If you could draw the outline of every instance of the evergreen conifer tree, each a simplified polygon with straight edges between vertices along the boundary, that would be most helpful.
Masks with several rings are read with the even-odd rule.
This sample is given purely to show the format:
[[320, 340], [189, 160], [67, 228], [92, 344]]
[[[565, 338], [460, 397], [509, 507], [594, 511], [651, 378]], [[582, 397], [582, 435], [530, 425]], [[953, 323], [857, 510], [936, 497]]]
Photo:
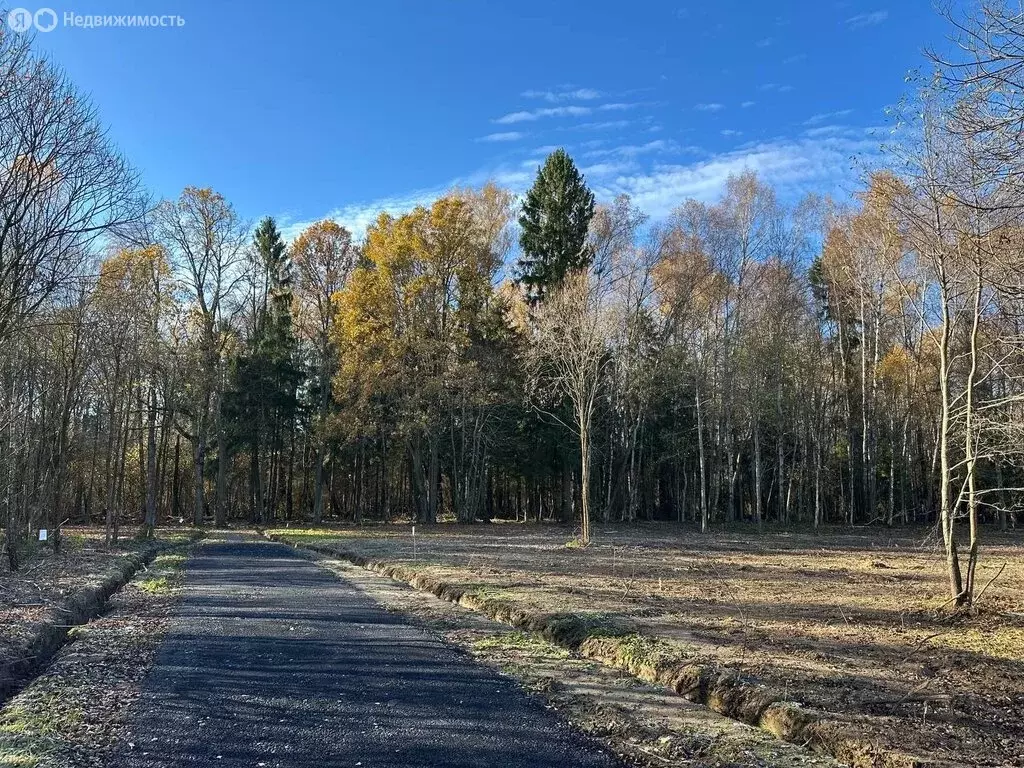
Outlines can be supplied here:
[[526, 195], [519, 221], [521, 229], [520, 242], [522, 254], [518, 262], [518, 281], [525, 287], [527, 296], [531, 304], [542, 301], [547, 291], [560, 284], [567, 274], [590, 265], [592, 255], [587, 246], [588, 227], [594, 213], [595, 199], [584, 178], [569, 155], [561, 147], [548, 156], [533, 185]]
[[273, 219], [267, 217], [256, 228], [253, 242], [256, 274], [253, 301], [252, 334], [232, 366], [232, 386], [225, 406], [236, 448], [245, 448], [250, 453], [250, 487], [256, 518], [265, 520], [265, 501], [261, 455], [280, 449], [294, 424], [298, 402], [297, 394], [303, 373], [297, 363], [296, 341], [292, 327], [292, 264], [285, 245]]

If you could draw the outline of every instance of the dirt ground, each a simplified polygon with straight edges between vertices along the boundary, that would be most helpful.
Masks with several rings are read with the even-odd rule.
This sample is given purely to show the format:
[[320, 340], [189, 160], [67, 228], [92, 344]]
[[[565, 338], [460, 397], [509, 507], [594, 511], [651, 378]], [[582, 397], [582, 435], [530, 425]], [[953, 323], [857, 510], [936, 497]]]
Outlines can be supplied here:
[[350, 564], [317, 556], [320, 565], [334, 572], [384, 606], [513, 679], [577, 727], [604, 743], [624, 764], [641, 768], [664, 768], [671, 765], [704, 768], [838, 768], [839, 762], [773, 738], [768, 733], [729, 719], [684, 700], [658, 686], [648, 685], [625, 673], [581, 657], [539, 637], [493, 621], [473, 611]]
[[[104, 546], [102, 529], [65, 528], [61, 551], [55, 555], [49, 547], [41, 546], [14, 574], [8, 569], [6, 557], [0, 559], [0, 669], [17, 660], [42, 624], [54, 622], [54, 614], [68, 597], [87, 582], [108, 570], [114, 562], [128, 553], [138, 551], [148, 543], [134, 537], [135, 530], [123, 530], [119, 543], [109, 548]], [[169, 529], [158, 532], [158, 541], [168, 545], [185, 542], [194, 536], [190, 531]]]
[[687, 659], [712, 662], [784, 692], [787, 699], [850, 719], [885, 746], [957, 765], [1024, 766], [1024, 537], [987, 535], [978, 583], [987, 587], [976, 615], [951, 617], [944, 605], [946, 589], [938, 543], [928, 531], [823, 531], [815, 535], [779, 532], [702, 534], [670, 524], [598, 529], [593, 546], [582, 550], [568, 545], [572, 533], [565, 528], [494, 524], [474, 527], [418, 526], [414, 540], [409, 526], [373, 526], [354, 529], [278, 532], [297, 542], [312, 541], [358, 555], [412, 566], [426, 574], [540, 611], [598, 612], [624, 618], [644, 633], [666, 639]]
[[111, 598], [104, 615], [87, 624], [73, 629], [69, 642], [38, 677], [0, 710], [0, 766], [27, 768], [100, 768], [108, 764], [108, 755], [119, 742], [131, 739], [125, 728], [132, 706], [139, 696], [142, 682], [150, 669], [180, 595], [185, 551], [180, 549], [176, 553], [160, 555]]

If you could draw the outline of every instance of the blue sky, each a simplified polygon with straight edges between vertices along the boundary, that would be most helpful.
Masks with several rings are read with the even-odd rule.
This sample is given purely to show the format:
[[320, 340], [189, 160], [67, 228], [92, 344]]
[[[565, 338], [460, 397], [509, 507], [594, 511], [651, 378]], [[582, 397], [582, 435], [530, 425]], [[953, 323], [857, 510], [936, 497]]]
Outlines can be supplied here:
[[852, 155], [874, 155], [887, 130], [884, 110], [904, 93], [907, 70], [923, 65], [922, 48], [942, 44], [948, 28], [927, 0], [748, 2], [558, 2], [377, 0], [370, 2], [227, 0], [81, 0], [72, 7], [49, 2], [56, 11], [80, 14], [177, 14], [186, 20], [183, 27], [145, 29], [60, 27], [36, 39], [95, 101], [113, 137], [158, 196], [176, 196], [185, 185], [213, 186], [247, 218], [276, 215], [291, 235], [305, 222], [331, 215], [361, 230], [378, 209], [402, 210], [456, 185], [479, 184], [491, 178], [518, 191], [526, 188], [544, 154], [559, 145], [571, 152], [602, 199], [627, 191], [647, 212], [660, 217], [687, 197], [714, 198], [728, 173], [754, 167], [790, 198], [811, 190], [844, 194], [853, 189]]

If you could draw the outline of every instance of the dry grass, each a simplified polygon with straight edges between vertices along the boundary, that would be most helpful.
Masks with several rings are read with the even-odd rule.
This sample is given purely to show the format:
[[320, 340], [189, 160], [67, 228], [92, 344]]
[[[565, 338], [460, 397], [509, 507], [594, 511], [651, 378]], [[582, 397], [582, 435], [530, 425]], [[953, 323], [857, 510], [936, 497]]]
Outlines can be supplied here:
[[572, 652], [537, 635], [489, 619], [477, 612], [367, 570], [329, 557], [317, 557], [317, 561], [392, 612], [396, 612], [453, 645], [468, 650], [478, 661], [496, 668], [539, 697], [578, 728], [599, 739], [627, 765], [643, 768], [682, 766], [700, 768], [834, 768], [841, 763], [776, 739], [767, 733], [729, 719], [684, 700], [660, 686], [640, 682], [632, 676]]
[[100, 768], [111, 764], [110, 755], [125, 735], [125, 726], [164, 635], [177, 600], [183, 578], [184, 555], [160, 555], [130, 583], [111, 598], [108, 611], [102, 617], [71, 630], [74, 641], [61, 650], [43, 672], [0, 711], [0, 766], [37, 766], [41, 768]]
[[135, 531], [123, 530], [119, 543], [108, 548], [103, 543], [102, 529], [65, 528], [60, 553], [55, 555], [49, 547], [39, 546], [16, 573], [9, 572], [5, 557], [0, 564], [0, 691], [11, 684], [10, 674], [22, 671], [21, 665], [33, 661], [27, 655], [27, 650], [47, 626], [66, 622], [65, 602], [76, 592], [105, 574], [128, 553], [137, 552], [155, 544], [169, 546], [189, 541], [196, 534], [187, 530], [160, 530], [155, 542], [134, 538]]
[[1024, 766], [1024, 542], [1019, 538], [989, 536], [978, 578], [983, 585], [1006, 565], [984, 596], [977, 615], [952, 617], [944, 610], [945, 582], [937, 543], [924, 531], [829, 531], [816, 535], [778, 532], [701, 534], [674, 526], [655, 525], [599, 530], [595, 544], [586, 549], [566, 548], [569, 532], [563, 528], [492, 525], [461, 528], [453, 526], [417, 527], [415, 549], [409, 527], [378, 526], [355, 529], [277, 532], [296, 542], [315, 541], [360, 556], [404, 564], [428, 576], [536, 611], [598, 612], [623, 618], [644, 635], [658, 637], [679, 657], [731, 668], [783, 692], [789, 699], [859, 721], [881, 742], [962, 765]]

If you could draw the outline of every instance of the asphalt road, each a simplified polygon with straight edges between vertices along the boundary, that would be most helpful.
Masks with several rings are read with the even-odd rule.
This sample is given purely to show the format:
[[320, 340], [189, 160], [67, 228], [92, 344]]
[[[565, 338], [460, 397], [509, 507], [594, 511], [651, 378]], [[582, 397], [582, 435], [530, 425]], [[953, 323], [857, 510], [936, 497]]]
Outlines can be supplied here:
[[128, 724], [125, 745], [112, 762], [125, 768], [192, 766], [319, 768], [354, 765], [368, 768], [485, 766], [555, 768], [611, 768], [615, 761], [512, 683], [388, 612], [350, 584], [321, 569], [284, 545], [242, 539], [204, 544], [187, 563], [185, 595]]

